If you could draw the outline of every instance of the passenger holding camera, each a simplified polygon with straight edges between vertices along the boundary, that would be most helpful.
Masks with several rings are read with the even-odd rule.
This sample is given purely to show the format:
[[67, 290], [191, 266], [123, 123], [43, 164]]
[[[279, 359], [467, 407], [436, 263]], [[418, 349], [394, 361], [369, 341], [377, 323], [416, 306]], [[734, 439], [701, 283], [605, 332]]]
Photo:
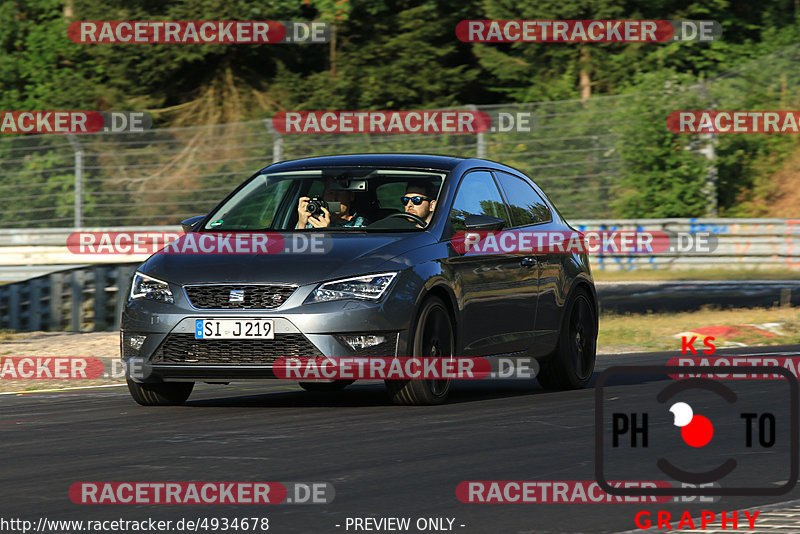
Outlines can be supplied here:
[[[298, 221], [296, 229], [336, 227], [363, 227], [370, 223], [365, 218], [356, 214], [349, 214], [354, 198], [354, 192], [343, 190], [330, 190], [326, 188], [325, 201], [319, 202], [323, 199], [314, 198], [312, 204], [312, 211], [309, 213], [309, 204], [313, 199], [309, 197], [300, 197], [298, 204]], [[328, 202], [334, 210], [338, 205], [339, 211], [332, 212], [325, 206]]]

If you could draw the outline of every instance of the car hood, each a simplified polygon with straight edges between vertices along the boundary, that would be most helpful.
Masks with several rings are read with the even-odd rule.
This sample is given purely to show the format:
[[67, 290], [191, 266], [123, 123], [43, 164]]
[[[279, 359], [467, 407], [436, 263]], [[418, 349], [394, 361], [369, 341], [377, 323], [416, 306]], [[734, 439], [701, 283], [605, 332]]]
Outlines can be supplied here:
[[[320, 237], [324, 252], [313, 253], [309, 252], [260, 254], [170, 254], [158, 253], [151, 256], [138, 270], [150, 276], [180, 285], [200, 283], [251, 283], [264, 282], [287, 283], [302, 285], [376, 271], [390, 260], [407, 252], [434, 242], [433, 236], [427, 232], [391, 234], [313, 232]], [[284, 234], [286, 241], [292, 240], [292, 234]]]

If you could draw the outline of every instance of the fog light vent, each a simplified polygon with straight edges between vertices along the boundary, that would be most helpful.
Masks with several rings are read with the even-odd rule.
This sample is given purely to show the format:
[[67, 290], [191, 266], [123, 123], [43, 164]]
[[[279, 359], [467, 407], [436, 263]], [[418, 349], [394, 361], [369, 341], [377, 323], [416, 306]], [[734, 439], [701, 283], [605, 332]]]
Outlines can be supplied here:
[[373, 347], [385, 343], [387, 340], [387, 336], [383, 335], [342, 335], [344, 336], [339, 336], [341, 340], [345, 342], [352, 350], [359, 351]]
[[123, 334], [122, 343], [122, 358], [125, 360], [138, 355], [146, 339], [147, 335], [135, 335], [125, 333], [127, 334]]
[[378, 334], [367, 333], [363, 334], [347, 334], [337, 335], [338, 340], [350, 349], [356, 356], [385, 357], [392, 357], [396, 355], [398, 336], [398, 332], [386, 332]]

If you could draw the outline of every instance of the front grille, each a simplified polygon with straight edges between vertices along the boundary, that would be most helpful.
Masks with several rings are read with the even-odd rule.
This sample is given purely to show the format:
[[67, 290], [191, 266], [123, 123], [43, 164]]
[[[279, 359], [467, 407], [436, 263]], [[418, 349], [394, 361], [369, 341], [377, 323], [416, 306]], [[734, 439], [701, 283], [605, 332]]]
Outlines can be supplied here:
[[322, 357], [322, 353], [302, 334], [276, 334], [274, 339], [195, 339], [193, 334], [170, 334], [156, 351], [151, 361], [155, 364], [222, 365], [271, 365], [278, 357]]
[[[254, 285], [231, 284], [229, 285], [194, 285], [185, 287], [186, 293], [193, 307], [200, 309], [273, 309], [278, 307], [286, 301], [297, 288], [297, 286], [275, 285]], [[231, 302], [231, 291], [243, 292], [243, 298], [239, 301]]]

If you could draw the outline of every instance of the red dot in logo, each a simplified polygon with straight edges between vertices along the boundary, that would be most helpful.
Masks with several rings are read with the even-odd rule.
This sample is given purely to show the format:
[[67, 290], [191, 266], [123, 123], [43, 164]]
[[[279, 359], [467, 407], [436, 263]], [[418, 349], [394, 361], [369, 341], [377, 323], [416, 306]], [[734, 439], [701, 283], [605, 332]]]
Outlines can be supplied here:
[[709, 419], [701, 415], [694, 415], [689, 423], [681, 428], [681, 434], [684, 441], [690, 446], [699, 448], [704, 446], [709, 443], [713, 436], [714, 432], [713, 425]]

